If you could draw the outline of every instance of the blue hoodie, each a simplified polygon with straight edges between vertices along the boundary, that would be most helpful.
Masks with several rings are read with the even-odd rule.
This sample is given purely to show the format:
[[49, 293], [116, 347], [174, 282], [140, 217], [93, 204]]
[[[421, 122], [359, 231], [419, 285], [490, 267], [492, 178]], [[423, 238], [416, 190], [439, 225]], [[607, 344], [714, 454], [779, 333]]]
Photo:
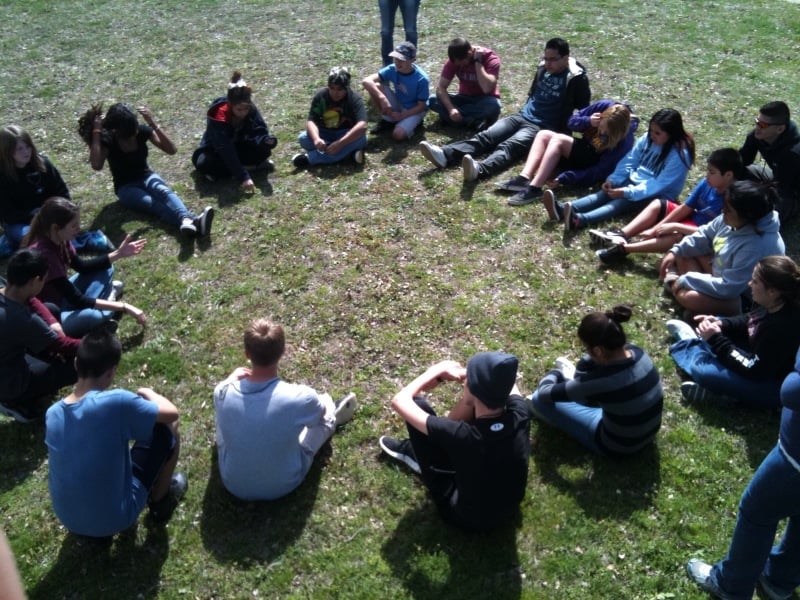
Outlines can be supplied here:
[[724, 215], [720, 215], [693, 234], [684, 238], [672, 247], [671, 251], [675, 256], [690, 257], [694, 256], [713, 255], [711, 274], [692, 272], [686, 273], [679, 278], [679, 287], [693, 290], [715, 298], [725, 299], [734, 298], [742, 294], [746, 289], [756, 263], [765, 256], [785, 254], [785, 245], [779, 233], [780, 222], [777, 211], [772, 211], [756, 222], [755, 226], [749, 223], [735, 230], [724, 222]]
[[690, 153], [687, 148], [679, 149], [673, 146], [663, 162], [658, 163], [663, 147], [649, 142], [649, 134], [647, 133], [638, 139], [633, 148], [624, 159], [619, 162], [614, 171], [607, 179], [615, 188], [623, 188], [625, 199], [637, 201], [653, 198], [677, 199], [685, 183], [691, 163]]

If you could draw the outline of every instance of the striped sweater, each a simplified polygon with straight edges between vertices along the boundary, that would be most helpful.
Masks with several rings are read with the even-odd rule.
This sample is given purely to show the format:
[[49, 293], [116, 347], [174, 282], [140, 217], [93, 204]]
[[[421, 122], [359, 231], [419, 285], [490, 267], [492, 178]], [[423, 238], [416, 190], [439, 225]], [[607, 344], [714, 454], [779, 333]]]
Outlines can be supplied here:
[[641, 348], [629, 343], [625, 348], [631, 352], [632, 357], [606, 364], [598, 364], [586, 356], [578, 363], [574, 380], [565, 380], [561, 371], [552, 370], [541, 380], [538, 390], [538, 399], [554, 402], [574, 402], [590, 406], [599, 406], [604, 414], [595, 433], [597, 445], [610, 455], [626, 455], [634, 453], [653, 441], [661, 425], [663, 394], [659, 373], [649, 357]]

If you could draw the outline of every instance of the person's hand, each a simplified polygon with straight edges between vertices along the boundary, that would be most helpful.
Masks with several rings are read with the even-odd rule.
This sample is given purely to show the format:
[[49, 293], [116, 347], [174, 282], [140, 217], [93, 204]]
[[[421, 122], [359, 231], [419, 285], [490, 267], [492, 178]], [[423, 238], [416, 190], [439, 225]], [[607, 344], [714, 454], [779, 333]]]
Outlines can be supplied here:
[[675, 271], [675, 263], [676, 259], [675, 255], [671, 252], [667, 252], [663, 258], [660, 266], [659, 273], [659, 278], [663, 281], [668, 271]]
[[113, 252], [109, 254], [109, 260], [112, 262], [119, 258], [124, 258], [139, 254], [146, 244], [146, 239], [139, 239], [134, 241], [130, 240], [132, 235], [128, 234], [118, 248]]
[[463, 116], [458, 109], [454, 107], [454, 108], [449, 111], [449, 116], [450, 120], [457, 123], [462, 121], [463, 120]]
[[157, 127], [155, 123], [152, 111], [145, 105], [137, 107], [137, 111], [142, 117], [149, 126], [155, 129]]
[[342, 145], [341, 140], [337, 140], [327, 145], [326, 153], [333, 155], [337, 154], [341, 151]]
[[142, 387], [137, 389], [136, 393], [143, 398], [147, 400], [151, 400], [155, 397], [160, 395], [151, 388], [147, 387]]
[[551, 179], [546, 182], [547, 187], [550, 189], [556, 189], [560, 187], [561, 187], [561, 182], [557, 179]]
[[314, 147], [320, 152], [325, 153], [326, 149], [328, 146], [325, 141], [321, 138], [320, 138], [315, 141], [314, 142]]
[[611, 182], [607, 180], [601, 186], [601, 188], [603, 192], [608, 193], [613, 189], [613, 186]]
[[101, 129], [103, 124], [104, 116], [102, 113], [98, 113], [94, 118], [93, 123], [93, 129]]
[[60, 323], [56, 322], [50, 325], [50, 329], [51, 329], [61, 336], [65, 336], [64, 335], [63, 329]]
[[655, 227], [651, 227], [646, 229], [639, 233], [639, 237], [643, 238], [644, 239], [649, 239], [653, 238], [657, 236]]
[[238, 367], [233, 371], [229, 377], [230, 380], [240, 380], [250, 376], [252, 373], [252, 369], [245, 367]]
[[611, 198], [616, 199], [620, 199], [624, 198], [624, 190], [621, 188], [612, 188], [606, 191], [606, 192]]
[[146, 324], [147, 320], [146, 314], [142, 310], [135, 306], [127, 303], [123, 303], [123, 307], [125, 312], [132, 316], [136, 320], [138, 324], [143, 326]]
[[482, 61], [483, 55], [485, 49], [481, 47], [475, 47], [474, 50], [473, 55], [473, 59], [476, 63]]
[[255, 191], [255, 186], [253, 180], [249, 178], [242, 182], [241, 187], [242, 190], [248, 193], [251, 193]]
[[380, 102], [380, 110], [381, 114], [386, 115], [391, 115], [393, 111], [392, 107], [388, 99], [384, 97]]
[[712, 317], [700, 321], [696, 329], [702, 339], [707, 340], [715, 334], [721, 333], [721, 325], [719, 320]]
[[598, 127], [602, 117], [602, 113], [596, 112], [598, 113], [593, 113], [590, 117], [590, 123], [592, 127]]

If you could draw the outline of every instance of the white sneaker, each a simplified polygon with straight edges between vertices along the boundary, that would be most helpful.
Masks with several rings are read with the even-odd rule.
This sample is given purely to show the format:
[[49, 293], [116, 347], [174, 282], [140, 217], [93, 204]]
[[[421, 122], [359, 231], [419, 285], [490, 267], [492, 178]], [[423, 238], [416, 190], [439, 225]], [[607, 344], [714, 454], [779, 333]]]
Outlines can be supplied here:
[[561, 371], [566, 379], [570, 380], [574, 379], [576, 369], [574, 364], [570, 360], [565, 357], [558, 357], [555, 362], [555, 368]]
[[119, 280], [113, 280], [111, 284], [111, 290], [107, 298], [107, 300], [111, 302], [118, 301], [122, 296], [124, 289], [124, 283]]
[[669, 319], [665, 324], [670, 335], [677, 341], [688, 339], [693, 339], [697, 337], [697, 334], [694, 328], [684, 321], [677, 319]]
[[480, 170], [479, 164], [469, 153], [463, 156], [461, 164], [463, 173], [463, 178], [465, 182], [470, 182], [474, 181], [478, 178]]
[[362, 165], [364, 162], [365, 158], [363, 150], [357, 150], [353, 152], [352, 157], [355, 164]]
[[422, 141], [419, 145], [419, 149], [423, 156], [438, 168], [443, 168], [448, 164], [444, 153], [441, 147], [426, 141]]
[[349, 422], [352, 418], [358, 405], [355, 393], [351, 392], [344, 397], [336, 404], [336, 408], [334, 413], [336, 420], [336, 425], [339, 426]]

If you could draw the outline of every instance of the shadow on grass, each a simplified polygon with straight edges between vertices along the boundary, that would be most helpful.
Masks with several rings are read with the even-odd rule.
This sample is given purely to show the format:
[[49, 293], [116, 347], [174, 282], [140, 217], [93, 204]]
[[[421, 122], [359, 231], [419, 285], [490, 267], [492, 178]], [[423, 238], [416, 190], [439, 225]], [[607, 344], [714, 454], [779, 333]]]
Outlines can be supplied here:
[[[190, 175], [194, 182], [194, 188], [201, 198], [215, 197], [217, 206], [221, 208], [235, 205], [258, 194], [247, 193], [241, 189], [239, 183], [232, 178], [221, 178], [213, 182], [208, 181], [202, 174], [194, 170]], [[270, 173], [261, 170], [250, 174], [256, 187], [262, 196], [272, 196], [273, 188], [269, 178]]]
[[432, 502], [427, 502], [406, 512], [391, 535], [381, 548], [382, 556], [412, 598], [419, 600], [450, 598], [468, 599], [473, 598], [515, 599], [521, 596], [521, 574], [516, 544], [516, 532], [520, 519], [488, 533], [467, 533], [447, 524], [440, 518]]
[[651, 505], [660, 485], [660, 456], [657, 442], [648, 446], [634, 456], [621, 458], [606, 458], [593, 454], [562, 432], [538, 422], [538, 428], [534, 434], [535, 445], [531, 455], [538, 470], [538, 475], [543, 484], [550, 485], [565, 493], [571, 494], [587, 516], [597, 519], [611, 518], [623, 521], [632, 514]]
[[0, 494], [4, 493], [18, 485], [42, 464], [46, 458], [46, 448], [44, 442], [45, 427], [43, 421], [30, 424], [21, 424], [9, 418], [0, 417]]
[[146, 538], [140, 546], [136, 543], [138, 524], [108, 540], [92, 540], [68, 533], [63, 541], [54, 565], [35, 587], [29, 590], [30, 600], [51, 600], [59, 598], [154, 598], [158, 596], [161, 569], [169, 553], [169, 538], [165, 526], [152, 524], [148, 526]]
[[241, 501], [224, 489], [219, 472], [217, 448], [211, 447], [211, 470], [203, 500], [201, 532], [204, 547], [220, 561], [245, 566], [249, 563], [269, 563], [279, 558], [290, 545], [299, 537], [314, 506], [323, 467], [332, 451], [328, 441], [319, 452], [308, 475], [300, 486], [285, 497], [272, 501]]
[[[181, 263], [193, 257], [195, 242], [201, 243], [205, 240], [187, 237], [179, 232], [178, 227], [165, 223], [156, 217], [145, 213], [133, 212], [116, 202], [104, 206], [94, 218], [88, 230], [101, 229], [111, 241], [118, 247], [127, 234], [134, 240], [148, 237], [148, 233], [152, 230], [160, 230], [168, 235], [173, 236], [180, 245], [178, 257]], [[128, 232], [124, 228], [125, 223], [134, 220], [147, 220], [148, 225]]]

